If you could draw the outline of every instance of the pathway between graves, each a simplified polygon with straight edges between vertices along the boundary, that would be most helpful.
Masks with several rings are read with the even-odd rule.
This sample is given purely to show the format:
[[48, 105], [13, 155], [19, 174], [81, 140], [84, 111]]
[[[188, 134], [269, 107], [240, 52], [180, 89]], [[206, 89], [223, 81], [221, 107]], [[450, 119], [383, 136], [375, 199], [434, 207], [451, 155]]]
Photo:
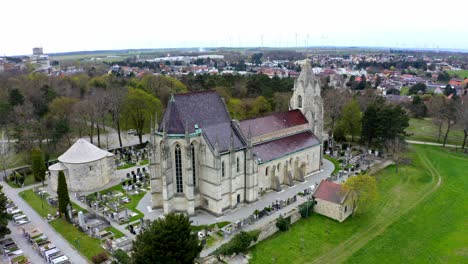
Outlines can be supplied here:
[[[72, 263], [88, 263], [88, 261], [77, 251], [58, 233], [54, 229], [33, 209], [19, 196], [19, 192], [28, 189], [33, 188], [33, 186], [30, 186], [22, 188], [14, 188], [10, 187], [7, 183], [1, 181], [3, 187], [3, 191], [7, 197], [11, 199], [28, 217], [31, 221], [31, 226], [38, 228], [48, 236], [50, 241], [55, 244], [57, 248], [58, 248], [65, 253]], [[17, 230], [12, 230], [13, 233]]]
[[[26, 237], [24, 237], [22, 227], [26, 230], [32, 229], [36, 227], [35, 223], [31, 223], [31, 222], [21, 226], [15, 226], [11, 220], [8, 225], [9, 229], [11, 230], [11, 234], [9, 235], [16, 243], [21, 249], [24, 253], [25, 256], [29, 258], [32, 263], [36, 264], [45, 264], [47, 263], [43, 257], [36, 251], [38, 250], [33, 249], [32, 244], [28, 241]], [[51, 242], [55, 244], [52, 240]], [[44, 234], [47, 235], [49, 234]]]

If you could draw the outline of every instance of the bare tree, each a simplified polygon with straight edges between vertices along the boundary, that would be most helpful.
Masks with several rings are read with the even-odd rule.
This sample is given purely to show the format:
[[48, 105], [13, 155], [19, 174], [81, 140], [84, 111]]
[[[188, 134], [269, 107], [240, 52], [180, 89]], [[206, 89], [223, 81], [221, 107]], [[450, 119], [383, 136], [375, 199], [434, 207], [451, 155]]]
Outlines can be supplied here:
[[121, 132], [121, 115], [123, 108], [123, 102], [125, 98], [128, 91], [126, 88], [122, 87], [113, 87], [108, 90], [108, 95], [107, 97], [109, 101], [109, 111], [111, 115], [112, 119], [112, 121], [117, 131], [118, 138], [120, 147], [124, 146], [123, 145], [122, 143]]
[[444, 106], [442, 110], [443, 117], [446, 124], [446, 129], [444, 137], [443, 146], [445, 147], [447, 143], [449, 133], [458, 120], [458, 114], [457, 110], [459, 109], [460, 100], [455, 98], [451, 98], [453, 99], [445, 99], [444, 102]]
[[441, 143], [442, 129], [444, 122], [444, 115], [443, 110], [445, 103], [445, 98], [441, 96], [433, 96], [429, 102], [429, 113], [433, 123], [437, 128], [437, 142]]
[[332, 140], [336, 125], [341, 116], [342, 110], [344, 106], [349, 102], [352, 97], [348, 90], [326, 89], [323, 94], [324, 108], [324, 112], [326, 124], [326, 127], [328, 131], [329, 138]]
[[464, 96], [461, 101], [458, 112], [459, 116], [459, 124], [463, 130], [464, 134], [462, 148], [464, 151], [466, 146], [468, 135], [468, 96]]

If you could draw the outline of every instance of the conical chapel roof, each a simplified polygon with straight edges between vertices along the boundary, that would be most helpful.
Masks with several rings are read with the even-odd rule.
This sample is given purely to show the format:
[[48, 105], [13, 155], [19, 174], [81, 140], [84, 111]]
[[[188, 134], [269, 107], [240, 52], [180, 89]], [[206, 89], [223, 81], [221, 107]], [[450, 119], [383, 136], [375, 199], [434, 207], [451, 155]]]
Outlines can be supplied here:
[[86, 163], [94, 161], [99, 160], [107, 156], [113, 156], [113, 154], [105, 150], [103, 150], [83, 139], [78, 139], [67, 151], [58, 158], [59, 161], [65, 163]]

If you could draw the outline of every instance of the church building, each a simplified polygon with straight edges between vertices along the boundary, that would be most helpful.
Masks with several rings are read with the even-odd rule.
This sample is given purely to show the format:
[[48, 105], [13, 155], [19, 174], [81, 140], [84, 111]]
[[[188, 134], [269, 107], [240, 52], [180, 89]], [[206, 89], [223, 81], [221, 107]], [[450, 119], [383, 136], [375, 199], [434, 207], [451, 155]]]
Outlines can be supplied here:
[[231, 119], [224, 101], [215, 91], [207, 91], [172, 95], [169, 102], [162, 122], [152, 130], [150, 167], [153, 208], [163, 208], [165, 214], [172, 212], [182, 212], [192, 215], [199, 209], [207, 211], [217, 216], [222, 215], [225, 211], [246, 203], [254, 203], [267, 191], [281, 191], [284, 186], [291, 186], [304, 181], [304, 177], [319, 170], [321, 165], [321, 148], [323, 129], [323, 107], [318, 79], [313, 73], [309, 62], [306, 62], [300, 75], [295, 82], [289, 111], [241, 121]]

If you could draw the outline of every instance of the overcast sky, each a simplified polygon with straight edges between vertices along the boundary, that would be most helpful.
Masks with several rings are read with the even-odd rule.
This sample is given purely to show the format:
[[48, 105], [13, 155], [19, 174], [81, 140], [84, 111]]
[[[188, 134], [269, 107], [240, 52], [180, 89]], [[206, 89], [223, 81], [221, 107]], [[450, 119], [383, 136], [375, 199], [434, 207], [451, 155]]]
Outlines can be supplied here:
[[466, 14], [468, 7], [468, 1], [464, 0], [425, 1], [417, 0], [307, 0], [303, 1], [293, 0], [266, 0], [262, 1], [248, 0], [145, 0], [82, 0], [78, 1], [54, 0], [1, 0], [0, 5], [1, 24], [0, 29], [0, 55], [30, 54], [34, 46], [42, 46], [45, 53], [89, 50], [112, 49], [186, 47], [241, 46], [271, 46], [284, 47], [328, 45], [339, 46], [377, 46], [411, 48], [431, 48], [468, 49], [468, 20]]

